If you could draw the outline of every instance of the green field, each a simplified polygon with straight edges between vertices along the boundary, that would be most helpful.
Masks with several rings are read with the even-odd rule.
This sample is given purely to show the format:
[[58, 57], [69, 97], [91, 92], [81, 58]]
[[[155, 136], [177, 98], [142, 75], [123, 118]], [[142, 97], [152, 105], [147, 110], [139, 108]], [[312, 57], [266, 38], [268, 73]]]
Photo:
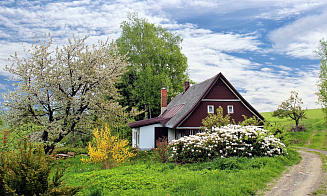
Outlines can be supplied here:
[[82, 163], [80, 155], [70, 159], [62, 160], [61, 164], [68, 162], [70, 166], [68, 168], [65, 175], [65, 182], [72, 186], [80, 185], [89, 179], [84, 188], [79, 195], [87, 195], [91, 196], [100, 195], [254, 195], [263, 190], [267, 189], [267, 183], [280, 176], [287, 166], [293, 165], [299, 162], [300, 158], [294, 147], [306, 147], [327, 150], [326, 138], [327, 136], [327, 126], [324, 122], [322, 110], [318, 109], [308, 110], [308, 119], [303, 120], [300, 124], [306, 126], [307, 130], [303, 132], [287, 132], [294, 123], [293, 121], [271, 117], [271, 113], [261, 113], [266, 119], [283, 131], [283, 140], [288, 146], [288, 155], [272, 157], [259, 157], [249, 158], [235, 157], [223, 159], [219, 158], [209, 162], [188, 164], [162, 163], [156, 162], [151, 154], [141, 153], [140, 157], [122, 165], [109, 169], [102, 169], [100, 164]]
[[100, 165], [88, 164], [83, 164], [80, 160], [81, 156], [62, 161], [68, 161], [70, 165], [65, 176], [67, 177], [65, 181], [71, 186], [81, 185], [86, 179], [90, 178], [89, 185], [84, 188], [80, 195], [254, 195], [258, 190], [266, 188], [266, 183], [270, 182], [273, 178], [278, 177], [285, 168], [286, 165], [292, 165], [296, 163], [300, 160], [296, 152], [291, 150], [287, 156], [272, 157], [240, 158], [217, 159], [211, 162], [180, 165], [176, 165], [173, 163], [168, 163], [164, 164], [153, 161], [148, 158], [135, 161], [135, 164], [127, 163], [118, 167], [102, 170]]
[[[285, 143], [289, 143], [291, 145], [301, 147], [305, 147], [324, 150], [327, 150], [327, 145], [326, 141], [327, 135], [327, 125], [324, 120], [324, 115], [321, 109], [310, 109], [307, 113], [307, 119], [300, 120], [300, 124], [305, 126], [308, 129], [304, 132], [297, 133], [293, 132], [289, 132], [286, 139]], [[265, 113], [261, 113], [265, 118], [268, 121], [279, 124], [286, 130], [288, 130], [295, 124], [293, 120], [287, 119], [280, 119], [276, 117], [271, 117], [271, 112], [267, 112]], [[310, 141], [310, 143], [307, 142]]]

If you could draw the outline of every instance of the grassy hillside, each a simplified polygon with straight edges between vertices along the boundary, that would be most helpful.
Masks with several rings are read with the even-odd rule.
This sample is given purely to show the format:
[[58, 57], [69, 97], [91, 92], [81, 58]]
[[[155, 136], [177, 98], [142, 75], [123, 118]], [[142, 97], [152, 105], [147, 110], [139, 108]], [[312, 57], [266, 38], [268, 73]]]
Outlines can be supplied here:
[[[316, 130], [315, 131], [327, 130], [327, 124], [324, 123], [324, 115], [321, 109], [310, 109], [307, 111], [307, 115], [308, 119], [303, 119], [305, 120], [300, 121], [300, 124], [304, 124], [308, 129], [310, 131]], [[280, 119], [277, 117], [273, 117], [271, 116], [272, 112], [264, 112], [266, 113], [261, 113], [264, 118], [268, 121], [281, 123], [285, 128], [289, 128], [293, 125], [295, 124], [293, 120], [289, 119]]]
[[[324, 120], [324, 115], [321, 109], [309, 109], [307, 112], [307, 119], [300, 121], [300, 124], [305, 126], [308, 130], [304, 132], [294, 133], [296, 132], [288, 132], [287, 137], [285, 142], [292, 145], [305, 147], [317, 149], [327, 150], [327, 125]], [[295, 121], [288, 119], [280, 119], [276, 117], [272, 117], [271, 114], [273, 112], [264, 112], [266, 113], [261, 113], [265, 118], [268, 121], [278, 124], [286, 130], [288, 130], [295, 125]]]

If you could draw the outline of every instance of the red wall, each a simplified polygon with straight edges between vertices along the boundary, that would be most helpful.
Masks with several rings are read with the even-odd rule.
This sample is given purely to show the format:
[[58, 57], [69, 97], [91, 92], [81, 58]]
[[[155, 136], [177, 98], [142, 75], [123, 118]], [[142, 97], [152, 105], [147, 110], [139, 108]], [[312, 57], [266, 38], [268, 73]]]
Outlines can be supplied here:
[[[243, 115], [247, 116], [247, 118], [254, 116], [242, 103], [241, 101], [201, 101], [201, 102], [189, 117], [179, 127], [198, 127], [202, 126], [202, 119], [206, 118], [208, 116], [207, 109], [207, 105], [213, 105], [214, 107], [215, 114], [216, 114], [216, 110], [220, 105], [223, 109], [223, 112], [225, 116], [227, 113], [227, 106], [229, 105], [233, 105], [234, 113], [230, 114], [231, 118], [231, 120], [234, 119], [236, 123], [242, 122], [244, 119]], [[234, 93], [224, 84], [221, 80], [220, 78], [205, 97], [204, 99], [238, 99]]]
[[219, 79], [209, 92], [205, 97], [204, 99], [237, 99], [237, 98], [231, 90]]
[[216, 115], [216, 110], [220, 105], [223, 109], [224, 116], [225, 115], [227, 114], [227, 105], [233, 105], [234, 110], [234, 114], [230, 114], [231, 118], [231, 120], [234, 119], [236, 123], [237, 123], [244, 120], [243, 116], [241, 115], [245, 115], [249, 118], [253, 116], [253, 115], [240, 101], [236, 102], [220, 102], [202, 101], [190, 116], [187, 120], [182, 123], [180, 127], [198, 127], [202, 126], [202, 119], [206, 118], [208, 114], [207, 111], [207, 105], [213, 105], [214, 107], [215, 113]]

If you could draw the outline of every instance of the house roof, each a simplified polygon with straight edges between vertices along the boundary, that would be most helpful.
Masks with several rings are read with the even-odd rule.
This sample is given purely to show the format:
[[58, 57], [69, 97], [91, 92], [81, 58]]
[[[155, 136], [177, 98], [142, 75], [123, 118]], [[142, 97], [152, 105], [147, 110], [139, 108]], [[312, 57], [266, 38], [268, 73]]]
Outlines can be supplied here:
[[210, 90], [220, 77], [233, 92], [252, 113], [258, 118], [262, 120], [264, 119], [262, 115], [253, 108], [238, 92], [231, 84], [223, 75], [224, 74], [220, 73], [219, 74], [200, 83], [191, 86], [184, 92], [179, 94], [168, 104], [167, 109], [164, 113], [155, 118], [133, 122], [134, 123], [129, 123], [129, 127], [138, 127], [152, 124], [160, 122], [163, 126], [171, 128], [177, 128], [182, 124], [184, 120], [188, 118], [199, 104], [203, 98], [207, 95]]
[[163, 113], [157, 117], [156, 118], [152, 118], [144, 120], [137, 121], [127, 124], [132, 128], [137, 127], [154, 124], [157, 123], [161, 123], [164, 127], [166, 123], [181, 110], [184, 106], [184, 104], [180, 104], [182, 105], [178, 105], [171, 107], [168, 109]]

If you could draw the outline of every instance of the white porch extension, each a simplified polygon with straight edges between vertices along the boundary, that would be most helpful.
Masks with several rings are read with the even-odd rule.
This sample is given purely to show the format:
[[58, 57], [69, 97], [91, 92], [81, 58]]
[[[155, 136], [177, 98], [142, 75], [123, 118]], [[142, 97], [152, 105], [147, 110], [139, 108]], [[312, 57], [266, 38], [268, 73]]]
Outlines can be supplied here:
[[[154, 124], [140, 127], [136, 127], [132, 129], [132, 146], [137, 148], [142, 151], [146, 150], [150, 150], [154, 148], [155, 148], [155, 128], [158, 127], [163, 127], [162, 124], [158, 123]], [[173, 129], [168, 129], [168, 142], [170, 142], [175, 139], [175, 130]]]

